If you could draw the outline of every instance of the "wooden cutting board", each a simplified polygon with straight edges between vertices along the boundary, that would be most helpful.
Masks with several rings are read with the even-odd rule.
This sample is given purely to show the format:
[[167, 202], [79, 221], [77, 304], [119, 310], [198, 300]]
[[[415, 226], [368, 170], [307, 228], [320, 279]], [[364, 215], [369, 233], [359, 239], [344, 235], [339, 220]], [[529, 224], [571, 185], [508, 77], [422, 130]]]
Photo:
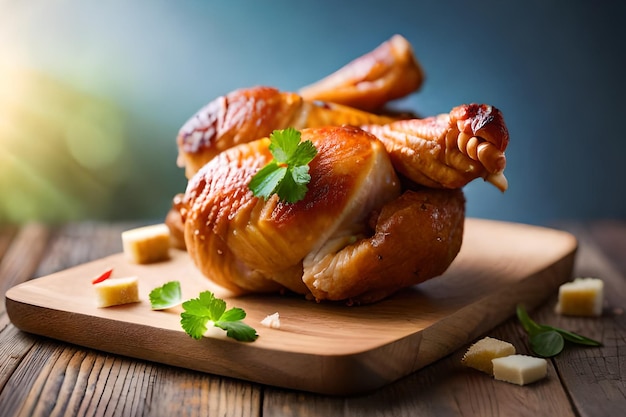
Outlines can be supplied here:
[[[130, 264], [121, 253], [26, 282], [10, 289], [6, 295], [7, 312], [14, 325], [25, 331], [108, 352], [271, 385], [326, 394], [341, 395], [360, 393], [381, 387], [444, 357], [477, 338], [513, 315], [517, 302], [533, 308], [555, 292], [559, 285], [570, 279], [578, 241], [567, 232], [527, 225], [467, 218], [463, 247], [458, 256], [444, 275], [401, 292], [390, 298], [370, 306], [352, 306], [306, 301], [302, 297], [273, 295], [236, 297], [213, 285], [199, 274], [184, 251], [174, 251], [170, 261], [148, 265]], [[203, 290], [210, 290], [226, 300], [228, 307], [242, 307], [248, 314], [245, 321], [257, 330], [259, 338], [253, 343], [238, 342], [214, 333], [200, 340], [191, 339], [179, 326], [181, 308], [165, 311], [151, 311], [148, 296], [152, 289], [172, 280], [180, 280], [184, 299], [194, 298]], [[139, 277], [141, 302], [117, 307], [97, 308], [91, 279], [111, 267], [117, 277], [135, 275]], [[281, 329], [263, 327], [259, 321], [276, 311], [280, 315]]]

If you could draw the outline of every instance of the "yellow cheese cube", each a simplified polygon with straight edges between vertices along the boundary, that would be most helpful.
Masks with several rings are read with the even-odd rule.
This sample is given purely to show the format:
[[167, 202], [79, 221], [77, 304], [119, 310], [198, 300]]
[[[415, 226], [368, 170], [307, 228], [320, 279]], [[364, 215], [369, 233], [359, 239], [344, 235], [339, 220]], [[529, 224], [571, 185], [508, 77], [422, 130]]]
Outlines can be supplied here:
[[157, 224], [146, 226], [133, 229], [122, 232], [122, 236], [123, 250], [129, 260], [140, 264], [144, 264], [166, 260], [169, 258], [170, 238], [170, 231], [166, 224]]
[[596, 278], [576, 278], [575, 280], [561, 285], [559, 289], [559, 296], [555, 311], [560, 314], [578, 316], [600, 316], [602, 313], [604, 293], [603, 292], [603, 281]]
[[115, 278], [111, 278], [93, 285], [96, 291], [97, 303], [97, 307], [106, 307], [131, 303], [140, 301], [138, 291], [138, 278], [133, 276], [134, 277]]
[[485, 337], [472, 345], [470, 347], [462, 358], [462, 363], [467, 366], [489, 374], [493, 374], [493, 370], [492, 359], [512, 355], [516, 353], [515, 347], [510, 343], [489, 337]]
[[547, 376], [547, 361], [542, 358], [516, 354], [504, 357], [496, 358], [492, 359], [493, 367], [493, 374], [495, 379], [520, 385], [528, 384], [539, 380]]

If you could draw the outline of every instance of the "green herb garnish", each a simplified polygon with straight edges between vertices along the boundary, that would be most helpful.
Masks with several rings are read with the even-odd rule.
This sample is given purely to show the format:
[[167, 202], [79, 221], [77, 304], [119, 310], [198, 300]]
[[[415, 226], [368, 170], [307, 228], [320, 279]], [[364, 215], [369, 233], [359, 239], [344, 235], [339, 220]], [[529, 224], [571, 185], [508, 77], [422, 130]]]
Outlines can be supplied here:
[[565, 341], [580, 345], [589, 346], [602, 346], [601, 342], [580, 335], [576, 333], [548, 325], [542, 325], [537, 323], [530, 318], [522, 305], [518, 305], [516, 310], [517, 316], [523, 327], [529, 336], [530, 347], [535, 354], [544, 357], [552, 357], [557, 355], [562, 351], [565, 346]]
[[150, 292], [149, 297], [152, 310], [160, 310], [170, 308], [179, 305], [182, 301], [181, 287], [179, 281], [171, 281], [160, 287], [154, 289]]
[[239, 341], [246, 341], [248, 342], [256, 340], [258, 336], [255, 329], [242, 322], [246, 315], [245, 311], [240, 308], [232, 308], [226, 311], [226, 303], [222, 299], [216, 298], [212, 292], [205, 291], [200, 293], [198, 298], [192, 299], [183, 303], [182, 306], [185, 311], [181, 315], [181, 324], [186, 333], [194, 339], [201, 339], [204, 334], [207, 330], [207, 326], [211, 323], [216, 327], [223, 329], [227, 332], [227, 336]]
[[269, 149], [274, 159], [261, 169], [252, 177], [249, 186], [255, 196], [267, 199], [273, 194], [277, 194], [281, 200], [292, 203], [302, 200], [308, 190], [307, 185], [310, 181], [309, 169], [308, 165], [317, 154], [317, 150], [310, 140], [301, 142], [301, 133], [292, 127], [282, 130], [275, 130], [270, 136], [270, 142]]

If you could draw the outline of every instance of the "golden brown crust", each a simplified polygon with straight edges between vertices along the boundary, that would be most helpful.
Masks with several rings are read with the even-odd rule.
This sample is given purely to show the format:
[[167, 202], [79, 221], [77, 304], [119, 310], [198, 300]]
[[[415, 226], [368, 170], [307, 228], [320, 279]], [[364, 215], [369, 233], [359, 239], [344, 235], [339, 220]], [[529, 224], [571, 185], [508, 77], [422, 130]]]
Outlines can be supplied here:
[[465, 213], [465, 200], [461, 189], [441, 190], [424, 188], [416, 191], [407, 190], [397, 199], [385, 205], [376, 220], [374, 233], [370, 237], [362, 239], [336, 253], [329, 254], [333, 262], [320, 261], [313, 265], [305, 265], [304, 280], [317, 300], [349, 300], [361, 304], [375, 302], [400, 290], [440, 275], [448, 268], [459, 252], [462, 242]]
[[165, 223], [170, 231], [171, 243], [172, 247], [183, 250], [186, 250], [186, 245], [184, 239], [184, 225], [180, 211], [182, 203], [183, 194], [178, 194], [173, 197], [172, 205], [165, 218]]
[[184, 124], [177, 135], [177, 143], [179, 152], [178, 165], [185, 167], [187, 178], [191, 178], [204, 164], [221, 152], [238, 144], [266, 137], [275, 129], [282, 129], [292, 125], [295, 118], [300, 115], [303, 102], [302, 98], [294, 93], [281, 92], [275, 88], [260, 86], [256, 87], [236, 90], [224, 96], [220, 96], [206, 105]]
[[247, 291], [260, 292], [277, 291], [280, 287], [257, 272], [252, 270], [233, 253], [227, 242], [231, 227], [236, 227], [236, 218], [231, 226], [231, 216], [239, 211], [248, 212], [254, 208], [257, 201], [247, 189], [247, 184], [255, 171], [270, 158], [266, 141], [260, 141], [243, 146], [236, 146], [218, 155], [189, 181], [180, 211], [184, 225], [184, 234], [187, 250], [191, 258], [202, 273], [216, 283], [237, 293]]
[[[235, 292], [275, 292], [283, 288], [321, 300], [346, 300], [357, 303], [375, 302], [399, 290], [442, 274], [457, 255], [462, 242], [465, 202], [462, 191], [411, 187], [400, 196], [400, 185], [383, 146], [377, 139], [358, 128], [344, 126], [302, 130], [302, 140], [312, 140], [319, 152], [310, 165], [311, 182], [305, 199], [293, 204], [282, 203], [275, 194], [266, 201], [253, 196], [248, 186], [251, 177], [271, 159], [268, 138], [236, 146], [220, 154], [201, 169], [190, 181], [180, 208], [186, 245], [191, 258], [204, 275]], [[374, 182], [369, 176], [379, 176]]]
[[396, 197], [399, 192], [399, 183], [383, 146], [376, 138], [360, 129], [346, 126], [302, 130], [302, 140], [312, 140], [319, 152], [310, 165], [309, 191], [303, 200], [292, 204], [281, 202], [275, 194], [266, 201], [253, 196], [248, 187], [251, 177], [272, 158], [268, 151], [269, 139], [263, 139], [234, 147], [220, 154], [204, 166], [189, 182], [181, 211], [185, 227], [185, 243], [191, 257], [204, 275], [227, 287], [251, 291], [275, 291], [278, 287], [274, 280], [293, 291], [302, 292], [307, 290], [302, 284], [302, 260], [322, 241], [326, 240], [343, 220], [363, 221], [374, 205], [379, 205]]
[[350, 62], [335, 72], [315, 83], [302, 88], [299, 92], [305, 100], [312, 101], [317, 100], [341, 104], [368, 111], [376, 111], [382, 109], [389, 101], [403, 97], [419, 89], [423, 82], [424, 76], [422, 69], [414, 56], [413, 49], [409, 42], [400, 35], [395, 35], [375, 49]]
[[359, 126], [378, 137], [385, 145], [397, 170], [414, 181], [429, 187], [442, 188], [458, 188], [477, 178], [484, 178], [503, 191], [508, 187], [503, 172], [506, 165], [505, 151], [509, 141], [508, 131], [501, 112], [495, 107], [484, 104], [468, 104], [455, 107], [447, 114], [420, 119], [404, 119], [400, 120], [330, 103], [314, 103], [306, 101], [294, 93], [286, 93], [270, 87], [257, 87], [250, 89], [240, 89], [224, 97], [218, 98], [202, 109], [182, 128], [178, 136], [179, 163], [185, 167], [187, 177], [191, 178], [202, 166], [224, 150], [241, 143], [245, 143], [267, 136], [276, 129], [282, 129], [290, 126], [299, 129], [310, 127], [347, 125]]
[[340, 126], [344, 125], [359, 126], [367, 124], [385, 124], [402, 118], [389, 115], [380, 115], [361, 110], [347, 106], [328, 102], [310, 102], [306, 101], [304, 107], [306, 110], [306, 116], [303, 120], [305, 128], [306, 127]]
[[337, 104], [305, 101], [295, 93], [283, 92], [271, 87], [259, 87], [236, 90], [225, 96], [219, 97], [201, 109], [180, 129], [177, 140], [179, 154], [178, 164], [185, 167], [185, 174], [189, 179], [205, 164], [223, 151], [236, 145], [267, 137], [275, 130], [293, 127], [299, 130], [304, 128], [328, 126], [375, 124], [389, 123], [395, 118], [377, 115]]

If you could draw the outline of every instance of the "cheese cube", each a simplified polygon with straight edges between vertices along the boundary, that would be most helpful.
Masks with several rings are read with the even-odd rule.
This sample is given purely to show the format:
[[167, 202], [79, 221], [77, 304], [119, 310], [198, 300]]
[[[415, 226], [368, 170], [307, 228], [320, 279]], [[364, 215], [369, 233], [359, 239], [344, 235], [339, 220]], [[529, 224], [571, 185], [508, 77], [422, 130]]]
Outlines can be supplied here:
[[462, 363], [467, 366], [489, 374], [493, 374], [493, 370], [492, 359], [500, 357], [512, 355], [516, 353], [515, 347], [510, 343], [489, 337], [485, 337], [472, 345], [465, 354], [462, 359]]
[[128, 259], [136, 263], [143, 264], [152, 263], [169, 259], [170, 237], [170, 229], [164, 224], [156, 224], [154, 225], [146, 226], [133, 229], [122, 232], [122, 236], [123, 250]]
[[539, 380], [547, 376], [547, 363], [546, 359], [517, 354], [499, 358], [492, 359], [493, 367], [493, 374], [495, 379], [519, 385], [525, 385]]
[[134, 277], [115, 278], [111, 278], [93, 285], [96, 291], [97, 303], [97, 307], [107, 307], [137, 302], [139, 301], [138, 288], [138, 278], [133, 276]]
[[603, 281], [596, 278], [576, 278], [575, 280], [561, 285], [559, 289], [559, 296], [555, 311], [560, 314], [578, 316], [600, 316], [602, 312], [604, 295], [603, 290]]

